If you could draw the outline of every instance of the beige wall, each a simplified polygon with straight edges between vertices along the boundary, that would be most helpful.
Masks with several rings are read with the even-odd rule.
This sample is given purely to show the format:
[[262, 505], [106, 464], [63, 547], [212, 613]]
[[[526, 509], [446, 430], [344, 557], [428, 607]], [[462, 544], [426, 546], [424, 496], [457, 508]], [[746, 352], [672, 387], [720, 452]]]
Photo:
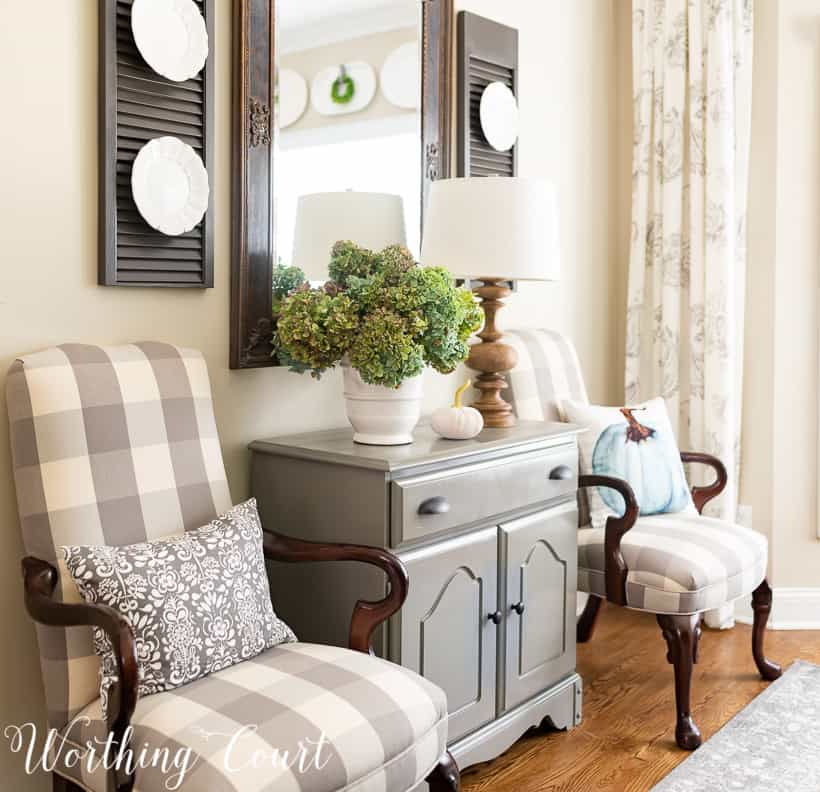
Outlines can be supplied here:
[[[0, 371], [5, 371], [15, 355], [65, 341], [113, 344], [142, 339], [162, 339], [203, 349], [208, 359], [216, 404], [216, 413], [235, 500], [247, 495], [247, 443], [256, 437], [344, 424], [339, 377], [331, 374], [318, 383], [278, 370], [229, 372], [227, 362], [230, 230], [230, 2], [219, 0], [215, 50], [218, 61], [216, 166], [213, 180], [217, 218], [215, 289], [204, 291], [114, 289], [96, 286], [97, 179], [97, 4], [91, 0], [46, 0], [46, 4], [1, 0], [3, 24], [0, 28], [0, 283]], [[617, 133], [614, 0], [507, 0], [475, 0], [461, 4], [521, 29], [522, 174], [554, 179], [560, 192], [563, 271], [560, 283], [525, 285], [506, 311], [507, 324], [558, 327], [575, 337], [593, 399], [620, 399], [622, 374], [623, 259], [615, 246], [615, 209], [624, 198], [616, 189], [630, 141]], [[43, 705], [33, 630], [23, 612], [17, 565], [22, 554], [9, 465], [6, 420], [0, 417], [0, 598], [5, 651], [0, 654], [0, 724], [41, 718]], [[45, 790], [45, 779], [27, 779], [0, 735], [0, 776], [4, 789]], [[427, 409], [441, 403], [456, 382], [430, 375], [427, 387]], [[0, 416], [6, 413], [0, 396]]]
[[820, 542], [817, 538], [818, 414], [818, 265], [820, 254], [820, 8], [815, 0], [769, 0], [756, 4], [753, 130], [750, 192], [748, 306], [742, 499], [753, 504], [755, 525], [770, 537], [772, 583], [777, 587], [820, 587]]

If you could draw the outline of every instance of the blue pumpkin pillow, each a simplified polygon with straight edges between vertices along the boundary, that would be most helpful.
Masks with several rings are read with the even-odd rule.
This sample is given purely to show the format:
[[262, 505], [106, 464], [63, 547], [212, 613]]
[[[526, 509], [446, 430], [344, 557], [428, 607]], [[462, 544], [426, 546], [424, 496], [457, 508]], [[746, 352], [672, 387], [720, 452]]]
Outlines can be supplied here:
[[[579, 438], [580, 464], [582, 474], [604, 475], [624, 479], [631, 485], [643, 515], [682, 512], [697, 513], [691, 497], [673, 430], [662, 398], [656, 398], [640, 406], [628, 408], [604, 407], [566, 401], [561, 404], [565, 419], [588, 429]], [[587, 489], [591, 523], [598, 528], [610, 514], [623, 514], [624, 500], [615, 490], [599, 487]]]

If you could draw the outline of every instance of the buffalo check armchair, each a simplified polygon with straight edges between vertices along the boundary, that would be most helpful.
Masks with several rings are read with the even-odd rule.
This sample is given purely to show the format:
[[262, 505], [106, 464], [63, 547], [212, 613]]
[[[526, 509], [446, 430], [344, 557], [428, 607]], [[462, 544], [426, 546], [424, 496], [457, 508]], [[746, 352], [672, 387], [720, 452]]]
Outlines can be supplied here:
[[[780, 667], [766, 658], [762, 647], [773, 594], [765, 578], [768, 542], [760, 534], [729, 522], [702, 516], [703, 506], [721, 493], [727, 482], [727, 471], [719, 459], [704, 453], [681, 453], [682, 462], [707, 465], [715, 471], [715, 480], [710, 486], [692, 488], [692, 498], [698, 514], [662, 514], [639, 517], [639, 505], [628, 482], [613, 477], [585, 475], [580, 477], [578, 585], [590, 597], [577, 625], [578, 642], [589, 641], [603, 600], [632, 609], [656, 614], [674, 671], [677, 713], [676, 740], [681, 749], [693, 750], [701, 744], [701, 735], [691, 716], [690, 693], [693, 665], [697, 663], [702, 614], [751, 592], [754, 615], [752, 635], [753, 658], [763, 679], [772, 681], [781, 675]], [[589, 403], [575, 349], [566, 338], [550, 330], [523, 330], [509, 333], [504, 339], [518, 351], [519, 363], [509, 374], [511, 386], [507, 395], [520, 419], [559, 421], [561, 400]], [[621, 517], [609, 517], [603, 526], [589, 525], [584, 488], [605, 487], [619, 491], [627, 507]]]
[[[298, 643], [285, 644], [179, 688], [142, 698], [138, 696], [137, 646], [129, 622], [113, 608], [83, 602], [67, 574], [60, 574], [56, 548], [66, 544], [123, 545], [156, 539], [199, 527], [231, 507], [205, 365], [200, 353], [156, 342], [115, 347], [64, 345], [20, 358], [12, 366], [7, 381], [7, 399], [18, 506], [26, 551], [23, 567], [26, 606], [37, 628], [50, 725], [72, 746], [111, 734], [118, 745], [132, 732], [131, 745], [165, 749], [189, 748], [198, 760], [181, 788], [193, 792], [296, 790], [303, 792], [406, 792], [427, 781], [434, 792], [459, 789], [459, 772], [446, 748], [447, 716], [445, 694], [420, 676], [370, 655], [370, 637], [374, 628], [398, 610], [406, 597], [408, 578], [400, 561], [384, 550], [357, 546], [308, 543], [265, 532], [264, 556], [280, 561], [356, 561], [384, 569], [390, 585], [389, 595], [380, 602], [359, 601], [351, 618], [350, 649]], [[299, 773], [280, 766], [228, 771], [224, 763], [225, 737], [250, 724], [257, 727], [246, 750], [264, 755], [298, 750], [298, 742], [325, 736], [330, 746], [325, 765]], [[167, 776], [158, 767], [113, 771], [68, 763], [56, 756], [54, 790], [84, 789], [92, 792], [165, 791]], [[103, 628], [115, 648], [118, 679], [104, 722], [99, 702], [99, 662], [93, 651], [91, 624]]]

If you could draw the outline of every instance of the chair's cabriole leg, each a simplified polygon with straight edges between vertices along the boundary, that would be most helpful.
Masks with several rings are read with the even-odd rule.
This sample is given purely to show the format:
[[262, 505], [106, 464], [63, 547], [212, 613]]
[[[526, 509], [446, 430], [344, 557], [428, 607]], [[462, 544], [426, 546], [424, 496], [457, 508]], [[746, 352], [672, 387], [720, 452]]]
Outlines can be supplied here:
[[755, 589], [752, 595], [752, 606], [754, 614], [753, 620], [752, 645], [754, 660], [761, 676], [764, 680], [773, 681], [781, 676], [782, 670], [778, 664], [768, 660], [764, 653], [764, 639], [766, 627], [772, 604], [772, 591], [766, 579]]
[[603, 599], [593, 595], [589, 595], [586, 605], [582, 613], [577, 622], [576, 635], [578, 643], [587, 643], [592, 637]]
[[446, 751], [439, 761], [437, 765], [426, 779], [430, 792], [458, 792], [460, 789], [460, 774], [458, 766], [449, 751]]
[[676, 705], [677, 709], [676, 740], [679, 747], [686, 750], [695, 750], [701, 743], [701, 733], [691, 717], [690, 702], [693, 667], [698, 658], [698, 643], [701, 635], [700, 614], [684, 615], [659, 615], [657, 619], [668, 647], [667, 659], [674, 667]]

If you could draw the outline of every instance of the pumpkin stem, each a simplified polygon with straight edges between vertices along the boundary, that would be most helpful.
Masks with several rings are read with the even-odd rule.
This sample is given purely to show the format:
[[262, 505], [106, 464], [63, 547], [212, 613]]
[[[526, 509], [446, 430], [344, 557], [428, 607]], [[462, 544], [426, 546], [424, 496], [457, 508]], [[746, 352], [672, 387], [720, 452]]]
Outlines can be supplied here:
[[459, 409], [462, 408], [462, 395], [471, 384], [471, 380], [468, 379], [461, 387], [459, 387], [455, 393], [455, 397], [453, 405], [453, 408]]
[[619, 410], [627, 420], [629, 425], [627, 429], [627, 441], [638, 443], [645, 441], [654, 436], [656, 432], [655, 429], [640, 424], [634, 416], [632, 411], [646, 409], [644, 408], [628, 408], [624, 407]]

